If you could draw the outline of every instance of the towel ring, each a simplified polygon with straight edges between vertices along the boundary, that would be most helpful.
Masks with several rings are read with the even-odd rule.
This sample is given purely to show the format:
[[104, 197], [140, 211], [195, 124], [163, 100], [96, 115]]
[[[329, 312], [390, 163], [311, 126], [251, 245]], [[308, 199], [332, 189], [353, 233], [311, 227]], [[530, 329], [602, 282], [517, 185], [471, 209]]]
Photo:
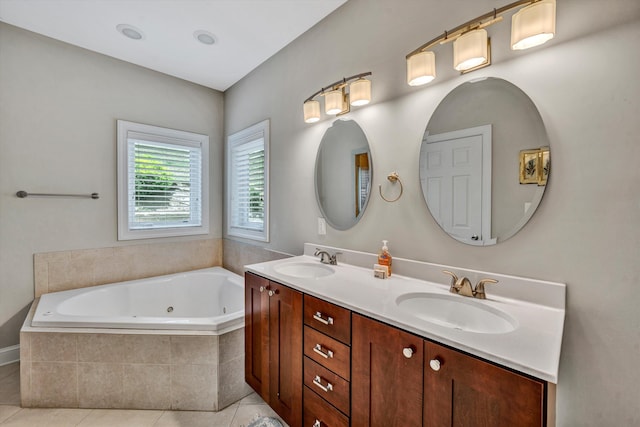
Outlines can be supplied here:
[[392, 200], [385, 198], [383, 194], [382, 193], [382, 187], [383, 186], [379, 185], [379, 192], [382, 199], [386, 201], [391, 203], [395, 202], [400, 199], [403, 193], [403, 185], [399, 177], [398, 173], [394, 171], [387, 176], [387, 179], [392, 183], [398, 182], [400, 185], [400, 192], [398, 196], [394, 199]]

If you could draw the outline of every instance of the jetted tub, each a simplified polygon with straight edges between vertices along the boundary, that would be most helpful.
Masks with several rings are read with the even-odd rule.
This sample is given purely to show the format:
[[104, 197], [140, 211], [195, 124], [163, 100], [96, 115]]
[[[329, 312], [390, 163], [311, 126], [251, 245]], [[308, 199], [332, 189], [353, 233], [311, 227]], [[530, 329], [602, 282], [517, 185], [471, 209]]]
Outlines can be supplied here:
[[244, 327], [244, 278], [220, 267], [214, 267], [181, 273], [45, 294], [41, 296], [31, 325], [35, 327], [53, 327], [98, 328], [207, 330], [221, 334]]
[[45, 294], [29, 312], [20, 334], [21, 372], [21, 401], [23, 407], [108, 408], [205, 411], [218, 411], [249, 395], [252, 390], [244, 381], [244, 278], [220, 267], [214, 267], [176, 274]]

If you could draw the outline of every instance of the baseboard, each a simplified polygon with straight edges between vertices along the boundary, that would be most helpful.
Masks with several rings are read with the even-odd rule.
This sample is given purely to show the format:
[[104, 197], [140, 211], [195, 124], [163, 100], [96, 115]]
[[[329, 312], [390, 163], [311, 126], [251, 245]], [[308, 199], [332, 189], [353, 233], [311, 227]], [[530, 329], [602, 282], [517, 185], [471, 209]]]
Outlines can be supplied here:
[[6, 365], [12, 363], [20, 361], [20, 346], [18, 345], [2, 348], [0, 350], [0, 366]]

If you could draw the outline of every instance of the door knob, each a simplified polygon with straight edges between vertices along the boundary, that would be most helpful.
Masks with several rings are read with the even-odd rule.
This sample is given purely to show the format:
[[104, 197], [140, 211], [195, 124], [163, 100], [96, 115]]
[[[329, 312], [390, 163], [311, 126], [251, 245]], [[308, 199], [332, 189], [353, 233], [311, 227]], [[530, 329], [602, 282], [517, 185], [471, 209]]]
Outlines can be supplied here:
[[430, 360], [429, 363], [430, 366], [433, 371], [439, 371], [441, 368], [441, 361], [437, 358], [433, 358], [435, 359]]

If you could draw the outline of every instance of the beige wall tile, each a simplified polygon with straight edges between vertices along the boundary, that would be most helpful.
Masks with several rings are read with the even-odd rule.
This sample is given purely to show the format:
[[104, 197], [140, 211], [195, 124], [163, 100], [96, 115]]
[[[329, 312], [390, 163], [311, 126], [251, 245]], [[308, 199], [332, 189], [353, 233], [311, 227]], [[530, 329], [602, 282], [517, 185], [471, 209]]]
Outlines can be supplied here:
[[124, 344], [124, 336], [115, 334], [77, 334], [78, 358], [78, 362], [91, 362], [118, 363], [124, 360], [125, 347]]
[[32, 356], [31, 355], [31, 334], [26, 332], [20, 332], [20, 361], [30, 361]]
[[150, 365], [124, 364], [123, 399], [123, 408], [146, 409], [170, 409], [171, 403], [171, 395], [170, 390], [171, 382], [170, 365]]
[[75, 334], [59, 333], [31, 333], [31, 357], [32, 361], [60, 361], [73, 362], [77, 361], [77, 339]]
[[23, 407], [28, 407], [32, 406], [31, 403], [31, 361], [21, 361], [20, 366], [20, 402]]
[[31, 375], [31, 402], [33, 406], [42, 407], [64, 407], [71, 408], [78, 407], [77, 382], [77, 363], [53, 362], [32, 362]]
[[84, 408], [122, 408], [123, 398], [123, 380], [124, 370], [122, 364], [100, 363], [78, 363], [78, 399], [79, 407]]
[[35, 296], [37, 298], [43, 294], [48, 292], [48, 262], [46, 259], [46, 254], [34, 254], [34, 274]]
[[123, 361], [126, 363], [140, 363], [163, 364], [167, 364], [171, 363], [171, 344], [169, 336], [161, 335], [125, 335], [123, 338], [123, 344], [124, 348], [123, 355]]
[[227, 239], [223, 240], [223, 260], [222, 265], [227, 269], [241, 275], [244, 275], [244, 265], [290, 257], [288, 255], [272, 251], [259, 246]]
[[184, 242], [158, 243], [80, 250], [34, 254], [34, 267], [36, 286], [36, 296], [49, 292], [79, 288], [136, 279], [222, 265], [222, 238], [193, 240]]
[[218, 364], [218, 336], [171, 336], [171, 344], [172, 364]]
[[171, 409], [176, 410], [189, 410], [212, 411], [218, 410], [217, 399], [218, 395], [217, 390], [217, 368], [213, 365], [202, 365], [191, 364], [187, 365], [171, 365], [171, 396], [172, 400]]
[[219, 363], [223, 364], [244, 354], [244, 327], [233, 331], [229, 332], [219, 336]]
[[239, 401], [253, 392], [250, 386], [245, 382], [244, 375], [244, 355], [226, 362], [219, 365], [218, 371], [218, 404], [220, 409]]

